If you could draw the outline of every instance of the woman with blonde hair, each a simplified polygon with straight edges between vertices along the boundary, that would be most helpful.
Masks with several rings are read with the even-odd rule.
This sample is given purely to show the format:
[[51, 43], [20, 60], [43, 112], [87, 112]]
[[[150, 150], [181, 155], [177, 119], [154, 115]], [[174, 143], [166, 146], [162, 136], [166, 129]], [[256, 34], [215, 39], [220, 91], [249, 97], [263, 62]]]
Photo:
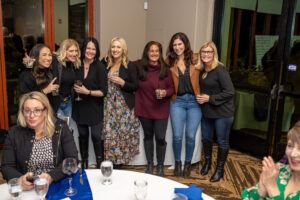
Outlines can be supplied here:
[[129, 61], [128, 56], [128, 52], [126, 43], [124, 39], [116, 37], [112, 39], [110, 45], [108, 53], [107, 73], [108, 81], [108, 89], [106, 97], [104, 99], [104, 114], [103, 127], [104, 141], [105, 159], [110, 160], [114, 163], [116, 167], [122, 164], [127, 164], [139, 151], [139, 130], [140, 124], [138, 119], [134, 114], [134, 93], [137, 88], [137, 72], [135, 64]]
[[75, 78], [75, 69], [79, 69], [81, 65], [79, 45], [75, 40], [71, 39], [65, 39], [61, 44], [59, 49], [54, 53], [53, 60], [53, 73], [56, 78], [56, 82], [59, 86], [59, 90], [58, 95], [60, 96], [61, 100], [57, 113], [58, 116], [67, 117], [71, 118], [72, 110], [72, 100], [74, 96], [73, 93], [73, 89]]
[[234, 88], [230, 77], [223, 64], [219, 62], [217, 50], [215, 44], [212, 42], [206, 42], [201, 46], [200, 50], [201, 68], [203, 69], [200, 74], [201, 95], [197, 95], [197, 103], [201, 104], [203, 117], [201, 123], [202, 140], [205, 160], [205, 162], [201, 170], [201, 175], [205, 175], [209, 172], [211, 165], [213, 137], [214, 131], [216, 132], [218, 147], [218, 154], [216, 168], [214, 173], [210, 180], [212, 182], [217, 182], [224, 176], [224, 167], [227, 157], [229, 149], [229, 136], [234, 117], [234, 104], [233, 100], [234, 94]]
[[56, 182], [65, 177], [65, 176], [61, 169], [63, 160], [68, 157], [72, 157], [77, 159], [77, 151], [73, 137], [65, 123], [58, 119], [54, 118], [53, 112], [48, 99], [44, 94], [34, 91], [23, 95], [20, 99], [18, 117], [18, 125], [11, 127], [8, 132], [3, 150], [1, 166], [3, 178], [8, 181], [13, 178], [19, 178], [24, 190], [31, 190], [34, 186], [32, 182], [27, 181], [26, 177], [39, 175], [40, 178], [48, 178], [49, 183]]

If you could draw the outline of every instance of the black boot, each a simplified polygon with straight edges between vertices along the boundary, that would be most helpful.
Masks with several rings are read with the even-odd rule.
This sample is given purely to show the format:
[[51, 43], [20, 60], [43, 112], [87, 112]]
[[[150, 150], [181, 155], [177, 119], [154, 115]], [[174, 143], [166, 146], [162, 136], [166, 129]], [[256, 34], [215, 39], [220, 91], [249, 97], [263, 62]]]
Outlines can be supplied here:
[[82, 160], [82, 163], [81, 168], [84, 169], [88, 169], [88, 143], [89, 141], [85, 139], [79, 137], [79, 144], [80, 152]]
[[166, 143], [162, 145], [158, 145], [158, 143], [156, 143], [156, 147], [157, 163], [157, 175], [162, 177], [166, 176], [164, 174], [164, 161], [165, 157], [166, 147], [167, 146]]
[[144, 146], [147, 162], [147, 168], [145, 172], [145, 173], [149, 174], [153, 174], [153, 170], [154, 166], [153, 161], [153, 155], [154, 147], [153, 140], [144, 140]]
[[104, 160], [104, 151], [103, 140], [99, 141], [101, 142], [93, 142], [95, 154], [96, 156], [96, 168], [99, 169], [100, 169], [101, 162]]
[[229, 149], [226, 149], [218, 148], [218, 153], [216, 169], [213, 175], [210, 180], [210, 182], [216, 182], [218, 181], [223, 177], [224, 173], [224, 167], [227, 157]]
[[205, 175], [208, 174], [209, 171], [211, 167], [212, 151], [212, 142], [205, 142], [207, 143], [203, 143], [203, 151], [204, 153], [205, 163], [204, 163], [200, 173], [201, 175]]
[[175, 164], [174, 175], [177, 176], [177, 177], [182, 175], [182, 165], [181, 161], [175, 161]]
[[184, 169], [183, 172], [183, 176], [184, 178], [188, 178], [190, 176], [191, 168], [191, 162], [189, 162], [185, 161]]

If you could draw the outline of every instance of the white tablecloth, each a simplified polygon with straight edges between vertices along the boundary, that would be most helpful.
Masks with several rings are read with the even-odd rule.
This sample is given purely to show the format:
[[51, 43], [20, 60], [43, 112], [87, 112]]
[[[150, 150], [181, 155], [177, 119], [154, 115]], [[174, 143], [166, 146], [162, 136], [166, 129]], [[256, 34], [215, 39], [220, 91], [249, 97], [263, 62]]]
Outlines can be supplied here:
[[[121, 200], [135, 200], [134, 193], [134, 187], [133, 187], [135, 179], [143, 179], [147, 180], [148, 184], [148, 191], [147, 200], [171, 200], [172, 196], [174, 192], [174, 188], [187, 188], [187, 186], [185, 185], [169, 179], [143, 173], [129, 171], [123, 170], [114, 170], [112, 176], [112, 184], [108, 186], [101, 185], [102, 176], [100, 170], [93, 169], [91, 170], [86, 170], [87, 175], [89, 182], [93, 195], [93, 200]], [[0, 187], [1, 200], [10, 200], [10, 196], [8, 192], [7, 184], [2, 184]], [[33, 200], [38, 199], [34, 191], [27, 191], [22, 193], [22, 200]], [[213, 198], [205, 194], [201, 194], [204, 200], [213, 200]]]
[[[169, 118], [169, 120], [166, 134], [166, 138], [167, 146], [165, 160], [164, 164], [167, 165], [174, 165], [174, 157], [172, 145], [172, 131], [171, 122]], [[140, 151], [140, 154], [136, 155], [133, 160], [128, 164], [130, 165], [146, 165], [147, 163], [143, 144], [143, 140], [144, 136], [142, 126], [140, 129], [140, 143], [139, 147]], [[199, 124], [196, 135], [195, 144], [194, 155], [193, 153], [192, 163], [195, 163], [201, 160], [201, 147], [202, 146], [201, 139], [201, 127]], [[95, 165], [96, 163], [95, 157], [92, 140], [90, 135], [89, 144], [89, 165]], [[79, 151], [78, 138], [79, 136], [76, 124], [72, 119], [70, 122], [71, 127], [74, 131], [74, 137], [77, 148]], [[182, 150], [181, 159], [182, 157], [182, 161], [184, 164], [185, 152], [185, 135], [183, 138]], [[156, 154], [154, 154], [154, 161], [156, 165]], [[79, 153], [79, 158], [81, 158], [80, 155]], [[155, 139], [154, 142], [155, 144]], [[154, 150], [155, 152], [155, 147]]]

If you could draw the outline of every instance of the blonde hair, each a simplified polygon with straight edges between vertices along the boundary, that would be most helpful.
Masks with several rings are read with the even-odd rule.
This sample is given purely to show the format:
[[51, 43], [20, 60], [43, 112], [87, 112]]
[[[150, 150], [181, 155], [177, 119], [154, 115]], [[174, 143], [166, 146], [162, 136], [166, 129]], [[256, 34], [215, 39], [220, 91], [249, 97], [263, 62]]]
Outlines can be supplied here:
[[78, 43], [73, 39], [66, 39], [60, 44], [60, 48], [55, 52], [53, 53], [57, 55], [57, 60], [64, 66], [66, 66], [66, 58], [67, 50], [74, 45], [77, 49], [78, 51], [78, 55], [75, 62], [73, 63], [76, 69], [77, 69], [81, 66], [80, 53], [80, 49]]
[[200, 63], [200, 70], [203, 70], [204, 68], [204, 64], [201, 58], [201, 51], [203, 48], [207, 48], [208, 47], [212, 48], [214, 53], [214, 57], [212, 62], [211, 67], [212, 70], [216, 68], [219, 65], [223, 65], [218, 59], [218, 54], [217, 49], [214, 43], [215, 42], [209, 41], [204, 43], [203, 43], [201, 47], [200, 48], [199, 53], [201, 62]]
[[296, 122], [294, 126], [290, 129], [287, 135], [287, 139], [292, 141], [292, 143], [296, 143], [300, 144], [300, 121], [299, 121], [297, 122]]
[[123, 64], [126, 69], [129, 62], [128, 53], [128, 51], [126, 41], [122, 38], [116, 37], [111, 40], [108, 52], [108, 64], [107, 69], [108, 69], [114, 65], [115, 63], [115, 61], [112, 55], [111, 50], [112, 44], [115, 40], [116, 41], [120, 42], [122, 50], [122, 55], [121, 64]]
[[24, 107], [24, 105], [27, 100], [34, 99], [40, 102], [43, 106], [46, 111], [46, 115], [44, 121], [44, 129], [42, 135], [43, 136], [45, 136], [49, 138], [52, 137], [53, 134], [55, 130], [54, 119], [53, 111], [49, 102], [48, 98], [43, 94], [39, 92], [35, 91], [24, 94], [21, 98], [19, 104], [18, 119], [17, 121], [18, 125], [22, 126], [23, 127], [28, 127], [25, 117], [23, 113]]

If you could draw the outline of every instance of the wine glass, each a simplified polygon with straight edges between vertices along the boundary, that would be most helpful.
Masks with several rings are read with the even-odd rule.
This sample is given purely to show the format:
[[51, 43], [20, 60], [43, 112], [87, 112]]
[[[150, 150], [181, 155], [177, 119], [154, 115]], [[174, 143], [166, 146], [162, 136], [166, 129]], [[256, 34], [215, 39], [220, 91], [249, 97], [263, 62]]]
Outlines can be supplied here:
[[77, 171], [77, 162], [75, 158], [67, 158], [63, 160], [62, 169], [63, 173], [67, 174], [69, 177], [69, 188], [63, 193], [67, 196], [75, 196], [73, 195], [77, 194], [77, 190], [73, 188], [72, 187], [72, 177], [71, 175], [76, 173]]
[[[81, 80], [80, 80], [75, 80], [75, 84], [79, 86], [80, 88], [83, 84]], [[77, 97], [75, 99], [76, 101], [80, 101], [83, 99], [81, 98], [79, 93], [77, 93]]]
[[102, 184], [104, 185], [108, 185], [112, 184], [111, 178], [110, 177], [112, 173], [113, 169], [113, 163], [111, 161], [107, 160], [105, 162], [104, 160], [101, 164], [101, 172], [104, 178], [103, 179]]
[[17, 178], [13, 178], [8, 181], [8, 184], [9, 192], [13, 200], [18, 200], [21, 195], [23, 190], [21, 182], [22, 181]]
[[45, 200], [45, 197], [48, 191], [49, 185], [49, 183], [47, 179], [45, 178], [39, 178], [34, 181], [34, 185], [35, 191], [37, 195], [41, 200]]
[[188, 200], [188, 197], [186, 195], [179, 193], [175, 193], [172, 198], [172, 200]]
[[142, 179], [139, 179], [134, 181], [134, 187], [135, 195], [137, 200], [142, 200], [146, 199], [147, 193], [147, 187], [148, 183], [147, 181]]

